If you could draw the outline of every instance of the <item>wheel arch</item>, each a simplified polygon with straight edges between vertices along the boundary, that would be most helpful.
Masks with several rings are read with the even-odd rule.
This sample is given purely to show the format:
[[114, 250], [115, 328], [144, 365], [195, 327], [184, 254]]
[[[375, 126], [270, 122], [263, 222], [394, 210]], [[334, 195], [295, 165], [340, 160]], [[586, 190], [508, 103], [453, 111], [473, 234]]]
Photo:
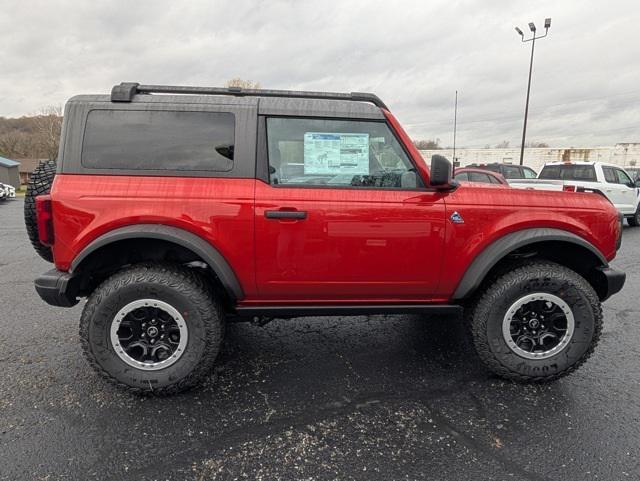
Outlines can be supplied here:
[[[171, 226], [156, 224], [135, 224], [115, 229], [96, 238], [80, 251], [71, 263], [70, 272], [86, 278], [89, 271], [95, 269], [99, 271], [101, 267], [108, 267], [110, 262], [115, 263], [118, 268], [132, 260], [142, 261], [155, 260], [166, 260], [166, 256], [171, 255], [170, 259], [180, 262], [203, 262], [211, 270], [230, 299], [236, 301], [244, 297], [243, 289], [231, 266], [222, 254], [208, 242], [197, 235], [183, 229]], [[90, 284], [85, 281], [85, 287]]]
[[454, 293], [453, 298], [457, 300], [463, 300], [472, 296], [484, 282], [494, 274], [521, 260], [531, 258], [541, 258], [552, 261], [570, 268], [584, 277], [596, 291], [599, 297], [603, 299], [607, 297], [606, 279], [602, 279], [600, 268], [609, 266], [607, 260], [597, 248], [584, 239], [570, 232], [552, 228], [533, 228], [510, 233], [496, 240], [486, 247], [472, 262], [465, 272]]

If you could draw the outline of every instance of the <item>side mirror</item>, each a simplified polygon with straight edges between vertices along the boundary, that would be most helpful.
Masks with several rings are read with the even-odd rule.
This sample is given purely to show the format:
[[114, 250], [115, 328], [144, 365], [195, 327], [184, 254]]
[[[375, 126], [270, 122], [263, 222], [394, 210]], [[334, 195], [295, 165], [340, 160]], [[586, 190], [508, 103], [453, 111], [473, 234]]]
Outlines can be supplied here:
[[446, 188], [451, 187], [453, 182], [453, 164], [445, 157], [437, 154], [432, 156], [430, 172], [430, 183], [432, 186]]
[[639, 178], [634, 181], [636, 182], [632, 182], [633, 185], [631, 186], [638, 188], [640, 188], [640, 178]]

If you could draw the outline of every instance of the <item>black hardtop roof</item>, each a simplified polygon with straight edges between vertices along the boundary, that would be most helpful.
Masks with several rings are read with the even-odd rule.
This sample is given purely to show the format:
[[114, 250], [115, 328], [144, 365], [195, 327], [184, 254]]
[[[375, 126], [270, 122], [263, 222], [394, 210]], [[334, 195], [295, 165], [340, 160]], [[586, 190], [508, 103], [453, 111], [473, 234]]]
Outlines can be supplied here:
[[131, 102], [136, 94], [150, 94], [154, 93], [173, 94], [218, 95], [224, 95], [240, 97], [267, 97], [336, 100], [362, 102], [368, 102], [382, 109], [389, 110], [380, 98], [374, 94], [370, 93], [355, 92], [347, 93], [298, 91], [284, 90], [254, 89], [246, 89], [238, 87], [204, 87], [157, 85], [143, 85], [132, 82], [124, 82], [112, 88], [111, 97], [111, 102]]

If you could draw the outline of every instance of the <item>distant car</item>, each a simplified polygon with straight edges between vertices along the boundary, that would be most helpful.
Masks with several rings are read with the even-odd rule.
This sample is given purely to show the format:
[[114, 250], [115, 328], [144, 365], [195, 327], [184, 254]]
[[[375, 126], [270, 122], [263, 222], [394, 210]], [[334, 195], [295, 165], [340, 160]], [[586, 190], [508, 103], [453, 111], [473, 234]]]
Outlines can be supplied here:
[[586, 192], [595, 193], [607, 198], [628, 221], [630, 226], [640, 226], [640, 180], [635, 180], [620, 166], [613, 164], [598, 162], [578, 161], [580, 162], [554, 162], [545, 164], [537, 180], [524, 179], [510, 183], [512, 187], [524, 189], [543, 190], [554, 190], [570, 192]]
[[514, 179], [533, 179], [537, 178], [537, 173], [529, 167], [517, 165], [495, 162], [497, 163], [479, 164], [471, 164], [466, 166], [466, 168], [474, 168], [498, 173], [507, 180]]
[[481, 183], [500, 184], [505, 186], [509, 185], [505, 178], [499, 173], [478, 168], [469, 168], [466, 167], [462, 168], [456, 168], [454, 179], [460, 181]]

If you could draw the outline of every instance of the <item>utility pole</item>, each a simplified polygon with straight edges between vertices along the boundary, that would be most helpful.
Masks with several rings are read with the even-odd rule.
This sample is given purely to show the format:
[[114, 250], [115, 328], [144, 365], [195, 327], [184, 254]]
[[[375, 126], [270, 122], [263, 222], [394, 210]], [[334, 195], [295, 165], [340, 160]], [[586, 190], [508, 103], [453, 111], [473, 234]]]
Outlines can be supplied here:
[[454, 121], [453, 142], [453, 163], [455, 167], [456, 157], [456, 141], [457, 119], [457, 110], [458, 96], [458, 92], [456, 89], [455, 94], [455, 98], [454, 117]]
[[520, 35], [523, 43], [532, 42], [529, 72], [527, 90], [525, 109], [523, 129], [521, 145], [520, 160], [520, 165], [523, 165], [523, 161], [525, 144], [528, 113], [530, 93], [533, 61], [534, 55], [535, 40], [546, 37], [551, 24], [551, 18], [547, 18], [544, 25], [545, 29], [545, 34], [540, 36], [536, 36], [536, 26], [532, 21], [528, 24], [530, 29], [533, 34], [531, 38], [525, 40], [523, 31], [517, 27], [515, 27], [516, 32]]

